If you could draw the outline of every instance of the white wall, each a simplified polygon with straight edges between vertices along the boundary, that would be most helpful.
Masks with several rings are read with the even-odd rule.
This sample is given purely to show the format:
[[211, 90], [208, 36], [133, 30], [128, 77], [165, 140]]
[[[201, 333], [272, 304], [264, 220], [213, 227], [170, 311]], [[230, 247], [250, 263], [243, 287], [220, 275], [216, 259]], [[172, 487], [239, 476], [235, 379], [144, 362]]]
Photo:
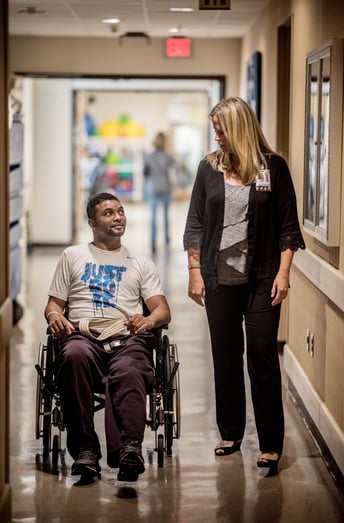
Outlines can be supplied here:
[[52, 82], [47, 79], [38, 79], [33, 84], [30, 115], [31, 113], [33, 120], [27, 123], [27, 131], [30, 135], [30, 140], [33, 146], [33, 153], [27, 168], [32, 172], [26, 173], [31, 183], [31, 191], [29, 218], [29, 224], [30, 241], [35, 244], [43, 243], [62, 244], [71, 243], [72, 235], [72, 98], [70, 84], [70, 80], [56, 80]]

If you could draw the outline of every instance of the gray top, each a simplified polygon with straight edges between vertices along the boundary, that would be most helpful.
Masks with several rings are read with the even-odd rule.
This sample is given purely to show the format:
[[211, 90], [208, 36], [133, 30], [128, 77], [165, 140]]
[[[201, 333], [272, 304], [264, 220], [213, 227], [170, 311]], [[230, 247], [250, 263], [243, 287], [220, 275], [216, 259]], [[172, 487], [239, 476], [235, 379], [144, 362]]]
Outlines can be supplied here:
[[170, 179], [170, 170], [175, 164], [173, 157], [164, 150], [155, 150], [155, 151], [146, 156], [144, 167], [144, 174], [146, 177], [149, 191], [154, 195], [169, 195], [172, 189]]
[[250, 186], [240, 185], [232, 185], [225, 181], [225, 198], [224, 221], [219, 253], [217, 261], [218, 284], [229, 285], [246, 283], [248, 279], [247, 274], [247, 230], [248, 220], [247, 215]]

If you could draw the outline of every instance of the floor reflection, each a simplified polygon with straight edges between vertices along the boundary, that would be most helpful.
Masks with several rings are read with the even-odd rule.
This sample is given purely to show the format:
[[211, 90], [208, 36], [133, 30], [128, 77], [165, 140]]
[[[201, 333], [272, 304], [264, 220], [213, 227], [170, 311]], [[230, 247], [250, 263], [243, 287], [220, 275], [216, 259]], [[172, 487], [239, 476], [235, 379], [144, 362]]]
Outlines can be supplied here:
[[[247, 427], [241, 450], [231, 456], [216, 458], [213, 451], [217, 441], [214, 411], [213, 375], [205, 313], [187, 298], [187, 280], [186, 257], [182, 249], [182, 232], [187, 206], [181, 201], [171, 207], [172, 240], [168, 253], [158, 247], [156, 260], [174, 317], [167, 334], [178, 347], [180, 364], [181, 412], [181, 438], [173, 444], [173, 456], [165, 461], [164, 468], [158, 468], [153, 433], [147, 428], [144, 446], [146, 471], [135, 485], [119, 485], [116, 479], [117, 471], [109, 468], [103, 458], [101, 480], [90, 486], [72, 487], [78, 478], [70, 476], [71, 459], [67, 452], [60, 456], [57, 469], [53, 467], [51, 456], [43, 460], [41, 441], [35, 439], [35, 410], [36, 376], [34, 365], [37, 361], [39, 341], [45, 341], [46, 325], [43, 316], [48, 286], [60, 249], [34, 249], [25, 266], [26, 276], [22, 302], [26, 312], [13, 332], [11, 347], [11, 464], [11, 483], [13, 491], [13, 522], [64, 523], [92, 522], [141, 523], [255, 523], [266, 521], [292, 523], [342, 523], [344, 519], [344, 501], [326, 468], [317, 448], [286, 391], [284, 400], [286, 425], [285, 449], [280, 464], [280, 475], [272, 477], [265, 477], [267, 471], [257, 469], [256, 462], [259, 453], [251, 406], [248, 400]], [[149, 223], [147, 207], [138, 204], [128, 208], [128, 232], [125, 243], [147, 254], [149, 246]], [[103, 433], [103, 416], [97, 412], [96, 423], [99, 436]]]

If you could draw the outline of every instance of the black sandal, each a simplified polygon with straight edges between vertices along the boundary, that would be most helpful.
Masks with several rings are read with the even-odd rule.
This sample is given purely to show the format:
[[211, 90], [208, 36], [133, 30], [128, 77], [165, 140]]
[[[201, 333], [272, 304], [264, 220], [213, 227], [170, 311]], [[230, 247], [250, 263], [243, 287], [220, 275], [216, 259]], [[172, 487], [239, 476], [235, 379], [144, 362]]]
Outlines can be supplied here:
[[215, 449], [215, 456], [220, 457], [232, 454], [235, 452], [240, 450], [242, 440], [237, 440], [233, 442], [233, 445], [229, 446], [224, 446], [218, 445]]
[[273, 459], [262, 457], [258, 458], [257, 463], [257, 467], [262, 468], [270, 468], [269, 475], [277, 475], [278, 473], [278, 466], [280, 458], [279, 454], [277, 459]]

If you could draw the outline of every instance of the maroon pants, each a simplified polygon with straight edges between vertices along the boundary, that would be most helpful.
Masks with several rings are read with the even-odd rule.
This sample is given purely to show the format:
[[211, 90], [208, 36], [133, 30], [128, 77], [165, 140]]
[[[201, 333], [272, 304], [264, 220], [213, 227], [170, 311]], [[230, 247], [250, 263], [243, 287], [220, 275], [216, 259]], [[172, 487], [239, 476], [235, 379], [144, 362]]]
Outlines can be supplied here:
[[146, 397], [152, 388], [153, 374], [152, 352], [156, 338], [151, 332], [123, 339], [122, 347], [113, 349], [109, 352], [105, 351], [101, 342], [94, 341], [77, 332], [60, 339], [58, 358], [59, 362], [58, 383], [61, 393], [64, 421], [67, 432], [67, 448], [74, 460], [80, 451], [91, 450], [101, 457], [101, 452], [99, 439], [94, 427], [94, 393], [104, 387], [104, 376], [107, 376], [105, 403], [105, 429], [108, 454], [118, 450], [123, 442], [135, 439], [142, 442], [146, 423]]

